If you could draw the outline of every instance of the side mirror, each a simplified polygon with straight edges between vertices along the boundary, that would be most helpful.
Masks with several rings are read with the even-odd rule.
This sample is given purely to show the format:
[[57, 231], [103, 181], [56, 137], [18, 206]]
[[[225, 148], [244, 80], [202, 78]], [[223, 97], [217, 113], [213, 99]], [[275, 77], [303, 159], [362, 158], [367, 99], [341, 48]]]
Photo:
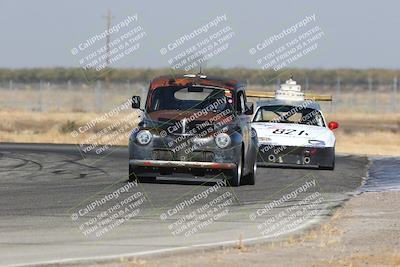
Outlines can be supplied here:
[[132, 108], [135, 109], [140, 109], [140, 103], [141, 99], [140, 96], [133, 96], [132, 99]]
[[333, 121], [328, 123], [328, 128], [331, 130], [337, 129], [339, 126], [340, 125], [336, 122]]
[[246, 109], [244, 113], [246, 115], [252, 115], [254, 112], [254, 104], [252, 103], [247, 103], [246, 105]]

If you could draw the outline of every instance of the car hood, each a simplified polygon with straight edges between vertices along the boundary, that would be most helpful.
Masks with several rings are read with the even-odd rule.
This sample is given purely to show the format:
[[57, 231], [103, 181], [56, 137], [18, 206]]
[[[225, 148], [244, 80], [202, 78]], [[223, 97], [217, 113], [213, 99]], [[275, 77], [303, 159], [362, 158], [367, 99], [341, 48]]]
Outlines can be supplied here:
[[230, 116], [226, 115], [218, 116], [223, 113], [219, 112], [220, 113], [210, 111], [210, 112], [183, 111], [175, 110], [163, 110], [161, 111], [156, 111], [148, 113], [147, 112], [147, 117], [152, 120], [155, 121], [161, 121], [163, 122], [171, 120], [175, 121], [179, 121], [185, 119], [193, 121], [202, 121], [213, 120], [217, 121], [222, 120]]
[[[335, 142], [335, 138], [332, 131], [329, 128], [309, 125], [296, 124], [284, 123], [273, 123], [257, 122], [253, 122], [252, 127], [256, 130], [260, 145], [261, 144], [275, 145], [288, 146], [314, 146], [333, 147]], [[315, 141], [309, 141], [311, 140], [317, 140]], [[315, 142], [317, 141], [323, 141], [321, 142]]]

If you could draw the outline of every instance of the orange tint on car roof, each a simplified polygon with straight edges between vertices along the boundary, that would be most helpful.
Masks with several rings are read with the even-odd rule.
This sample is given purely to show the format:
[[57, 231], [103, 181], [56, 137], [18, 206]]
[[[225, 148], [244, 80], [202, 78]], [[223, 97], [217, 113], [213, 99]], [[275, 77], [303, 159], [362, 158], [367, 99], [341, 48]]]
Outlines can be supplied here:
[[229, 80], [221, 78], [213, 78], [215, 77], [209, 78], [210, 77], [205, 78], [201, 78], [197, 76], [196, 77], [174, 76], [163, 76], [154, 79], [151, 83], [149, 90], [153, 90], [160, 87], [177, 86], [184, 86], [195, 85], [210, 86], [222, 88], [223, 89], [234, 90], [244, 85], [236, 80]]

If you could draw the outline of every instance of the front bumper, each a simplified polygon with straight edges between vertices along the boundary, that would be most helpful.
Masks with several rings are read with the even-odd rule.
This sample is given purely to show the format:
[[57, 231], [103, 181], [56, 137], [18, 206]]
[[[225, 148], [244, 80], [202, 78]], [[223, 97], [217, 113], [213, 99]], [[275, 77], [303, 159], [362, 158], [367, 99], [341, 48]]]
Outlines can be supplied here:
[[207, 162], [203, 162], [181, 161], [174, 161], [154, 160], [144, 160], [132, 159], [128, 161], [131, 166], [144, 167], [151, 167], [158, 168], [162, 167], [169, 168], [188, 168], [211, 169], [215, 169], [219, 170], [224, 169], [230, 170], [228, 169], [233, 169], [237, 166], [236, 165], [235, 163], [225, 163]]
[[[210, 138], [199, 147], [192, 149], [192, 143], [188, 141], [188, 145], [176, 150], [174, 146], [170, 147], [168, 144], [175, 141], [173, 139], [178, 137], [169, 135], [163, 138], [154, 137], [150, 144], [145, 146], [139, 145], [131, 139], [129, 146], [129, 150], [130, 154], [129, 163], [132, 172], [139, 176], [147, 177], [176, 175], [186, 177], [186, 176], [205, 177], [228, 177], [236, 167], [240, 153], [241, 146], [234, 144], [235, 139], [232, 138], [233, 145], [229, 148], [221, 149], [215, 146], [214, 139]], [[219, 176], [222, 172], [224, 176]]]
[[257, 165], [262, 166], [290, 167], [311, 168], [322, 168], [331, 166], [335, 156], [334, 147], [304, 147], [288, 146], [266, 145], [260, 145], [258, 150], [257, 159]]
[[222, 162], [224, 163], [212, 162], [179, 161], [157, 160], [148, 160], [130, 159], [129, 162], [131, 172], [138, 176], [145, 177], [163, 176], [184, 177], [200, 177], [211, 178], [224, 179], [230, 176], [233, 169], [236, 168], [236, 163]]

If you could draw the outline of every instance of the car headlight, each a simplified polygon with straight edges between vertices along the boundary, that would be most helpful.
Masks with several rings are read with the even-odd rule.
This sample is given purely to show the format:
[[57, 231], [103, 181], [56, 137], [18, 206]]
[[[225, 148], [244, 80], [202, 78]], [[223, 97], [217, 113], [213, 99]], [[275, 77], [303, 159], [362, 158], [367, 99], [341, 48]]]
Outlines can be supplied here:
[[147, 130], [142, 130], [136, 135], [136, 139], [138, 143], [142, 145], [146, 145], [150, 142], [152, 138], [152, 134]]
[[314, 146], [325, 146], [325, 142], [320, 140], [310, 140], [308, 141], [309, 143], [310, 144]]
[[215, 137], [215, 141], [218, 147], [221, 148], [225, 148], [230, 145], [231, 141], [231, 139], [229, 135], [225, 133], [220, 133]]

